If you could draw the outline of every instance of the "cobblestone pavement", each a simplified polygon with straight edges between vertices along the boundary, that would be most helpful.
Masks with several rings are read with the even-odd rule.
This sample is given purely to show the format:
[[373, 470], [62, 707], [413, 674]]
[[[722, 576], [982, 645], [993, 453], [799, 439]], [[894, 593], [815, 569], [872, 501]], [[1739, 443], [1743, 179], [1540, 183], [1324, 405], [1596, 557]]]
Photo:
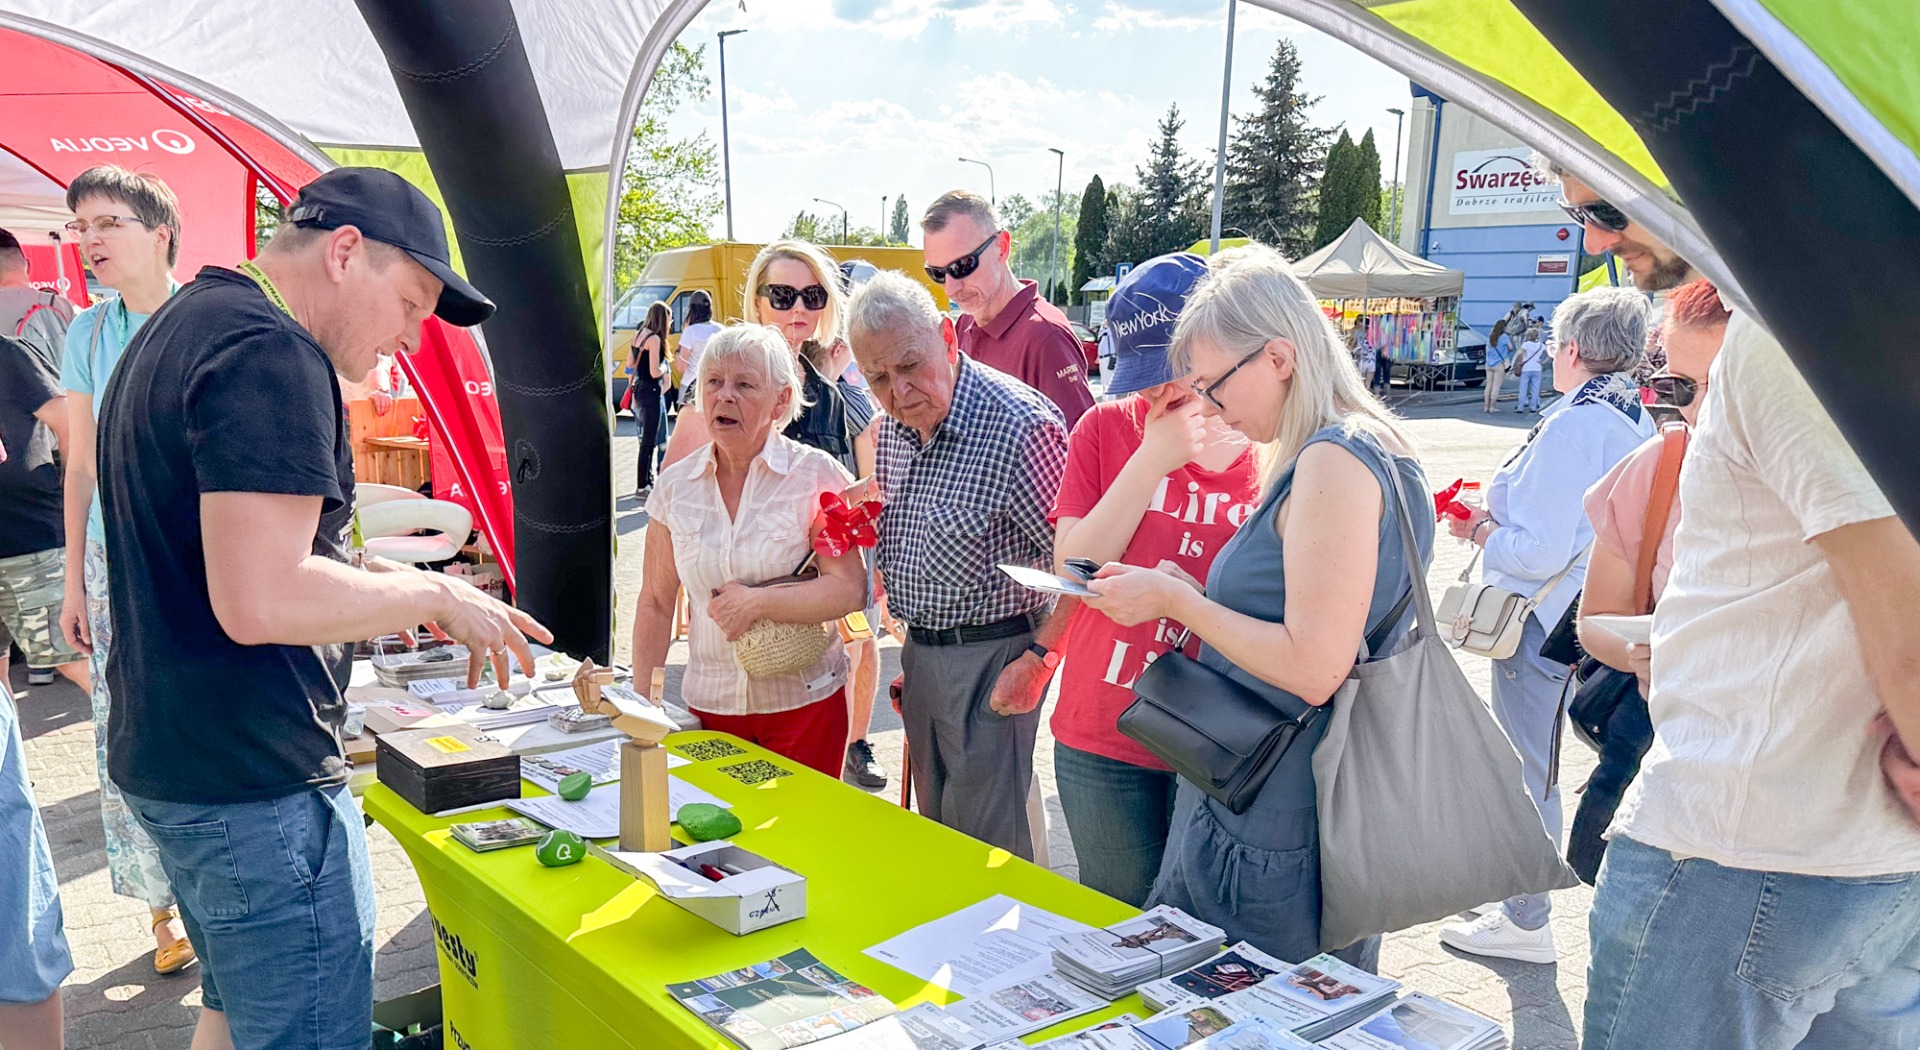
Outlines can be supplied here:
[[[200, 998], [194, 971], [165, 979], [153, 975], [144, 906], [110, 893], [98, 813], [93, 731], [85, 698], [65, 684], [28, 691], [20, 702], [29, 765], [53, 847], [77, 967], [65, 990], [69, 1047], [177, 1050], [187, 1046]], [[1382, 970], [1416, 989], [1446, 997], [1506, 1023], [1518, 1050], [1571, 1050], [1581, 1021], [1589, 892], [1583, 888], [1556, 893], [1553, 922], [1560, 963], [1550, 966], [1474, 959], [1438, 945], [1438, 923], [1389, 936], [1382, 955]], [[368, 831], [379, 904], [377, 994], [384, 999], [436, 983], [437, 967], [422, 891], [402, 850], [377, 825]], [[1430, 476], [1438, 485], [1459, 476], [1486, 478], [1532, 420], [1515, 415], [1483, 416], [1473, 404], [1415, 408], [1412, 428]], [[1035, 761], [1047, 800], [1051, 864], [1059, 873], [1073, 878], [1077, 868], [1054, 790], [1051, 737], [1043, 730]], [[639, 580], [643, 514], [629, 497], [618, 502], [621, 548], [617, 569], [617, 589], [629, 603]], [[901, 725], [882, 700], [871, 740], [889, 770], [899, 769]], [[1466, 565], [1468, 549], [1442, 537], [1430, 577], [1436, 594]], [[622, 419], [614, 453], [617, 491], [631, 493], [634, 450], [630, 421]], [[1576, 745], [1566, 749], [1566, 783], [1581, 784], [1591, 767], [1591, 755]], [[1465, 656], [1461, 662], [1479, 690], [1487, 691], [1489, 663]], [[885, 643], [883, 684], [898, 673], [898, 646]], [[24, 672], [16, 665], [11, 680], [17, 695], [24, 687]], [[684, 646], [677, 646], [671, 662], [684, 664]]]

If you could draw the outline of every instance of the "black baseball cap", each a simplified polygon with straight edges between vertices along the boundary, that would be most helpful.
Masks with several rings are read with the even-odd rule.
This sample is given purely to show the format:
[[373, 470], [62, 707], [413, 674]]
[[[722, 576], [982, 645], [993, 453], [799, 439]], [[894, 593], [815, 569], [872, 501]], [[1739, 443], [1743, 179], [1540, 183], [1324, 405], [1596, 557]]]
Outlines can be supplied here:
[[492, 315], [496, 305], [453, 270], [441, 211], [424, 193], [390, 170], [364, 167], [339, 167], [324, 173], [301, 189], [288, 216], [296, 226], [330, 229], [353, 225], [367, 238], [398, 247], [444, 283], [434, 314], [459, 327], [478, 325]]

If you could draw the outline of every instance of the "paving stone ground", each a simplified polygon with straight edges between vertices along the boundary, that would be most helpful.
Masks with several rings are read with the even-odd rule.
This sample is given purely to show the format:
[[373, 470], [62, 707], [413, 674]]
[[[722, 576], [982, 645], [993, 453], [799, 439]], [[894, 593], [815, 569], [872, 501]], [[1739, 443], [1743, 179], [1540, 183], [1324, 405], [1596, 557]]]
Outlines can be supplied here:
[[[144, 905], [111, 894], [102, 843], [92, 726], [84, 696], [64, 683], [27, 692], [20, 703], [28, 763], [54, 851], [76, 969], [65, 988], [68, 1046], [76, 1049], [175, 1050], [187, 1047], [201, 996], [193, 972], [163, 979], [152, 974]], [[1497, 1019], [1507, 1027], [1518, 1050], [1572, 1050], [1581, 1021], [1587, 944], [1585, 922], [1591, 894], [1584, 887], [1555, 894], [1553, 921], [1560, 962], [1551, 966], [1480, 960], [1440, 946], [1436, 923], [1391, 935], [1382, 953], [1382, 970], [1413, 988], [1440, 995]], [[369, 832], [379, 910], [376, 993], [384, 999], [437, 983], [437, 965], [421, 888], [399, 844], [376, 825]], [[1469, 403], [1410, 408], [1411, 426], [1429, 474], [1438, 484], [1460, 476], [1487, 478], [1532, 418], [1481, 414], [1476, 394]], [[1050, 862], [1063, 876], [1074, 877], [1078, 870], [1055, 792], [1050, 734], [1043, 730], [1035, 761], [1048, 806]], [[638, 587], [643, 516], [630, 498], [619, 501], [617, 588], [628, 603]], [[872, 741], [888, 769], [899, 769], [901, 725], [883, 701], [875, 721]], [[1436, 596], [1467, 563], [1469, 549], [1445, 537], [1438, 541], [1430, 579]], [[631, 421], [622, 418], [614, 452], [616, 491], [632, 492], [634, 450]], [[1565, 750], [1567, 785], [1584, 783], [1592, 756], [1575, 744]], [[1488, 661], [1462, 656], [1461, 664], [1482, 694], [1488, 689]], [[898, 673], [898, 645], [883, 645], [884, 683]], [[10, 680], [17, 695], [24, 687], [24, 672], [16, 666]], [[685, 662], [684, 644], [669, 657], [676, 670]]]

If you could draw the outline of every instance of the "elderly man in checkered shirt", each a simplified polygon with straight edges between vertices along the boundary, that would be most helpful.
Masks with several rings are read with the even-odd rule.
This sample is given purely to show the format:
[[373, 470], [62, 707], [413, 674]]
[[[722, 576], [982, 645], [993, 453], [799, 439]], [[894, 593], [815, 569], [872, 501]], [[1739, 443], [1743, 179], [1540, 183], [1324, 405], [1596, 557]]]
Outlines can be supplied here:
[[1001, 563], [1051, 567], [1054, 533], [1047, 516], [1064, 472], [1067, 433], [1061, 411], [1021, 381], [960, 355], [952, 322], [941, 315], [926, 288], [898, 273], [882, 273], [863, 286], [850, 306], [849, 337], [856, 360], [887, 417], [879, 423], [877, 481], [886, 506], [879, 528], [878, 566], [893, 616], [906, 624], [902, 710], [921, 813], [950, 827], [1030, 860], [1033, 846], [1026, 808], [1040, 708], [1070, 616], [1045, 595], [1025, 589], [994, 568]]

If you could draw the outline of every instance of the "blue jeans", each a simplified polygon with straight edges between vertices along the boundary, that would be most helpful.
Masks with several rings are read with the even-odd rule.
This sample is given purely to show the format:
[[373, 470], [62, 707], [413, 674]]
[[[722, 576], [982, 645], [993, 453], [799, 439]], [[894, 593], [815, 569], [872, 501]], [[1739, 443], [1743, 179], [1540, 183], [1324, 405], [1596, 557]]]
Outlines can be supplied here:
[[[1548, 781], [1554, 765], [1562, 693], [1569, 669], [1538, 655], [1547, 635], [1538, 615], [1529, 614], [1515, 655], [1492, 663], [1492, 711], [1522, 758], [1524, 784], [1538, 809], [1547, 832], [1557, 843], [1565, 844], [1559, 783]], [[1525, 930], [1536, 930], [1546, 923], [1551, 908], [1547, 893], [1509, 897], [1504, 906], [1509, 918]]]
[[1673, 1047], [1755, 1050], [1911, 1050], [1920, 1044], [1920, 872], [1845, 879], [1730, 869], [1704, 859], [1684, 859], [1621, 836], [1608, 847], [1589, 920], [1592, 949], [1585, 1014], [1584, 1050], [1650, 1050]]
[[204, 1005], [225, 1012], [236, 1049], [363, 1050], [368, 1045], [373, 994], [375, 900], [362, 817], [344, 785], [250, 803], [209, 805], [162, 802], [124, 795], [153, 839], [177, 898], [184, 925], [200, 961]]
[[1521, 372], [1518, 405], [1520, 411], [1537, 411], [1540, 407], [1540, 398], [1543, 372], [1539, 370]]
[[1176, 794], [1177, 776], [1172, 772], [1141, 767], [1077, 749], [1055, 741], [1054, 762], [1060, 800], [1079, 867], [1080, 883], [1138, 908], [1144, 908], [1165, 853]]

